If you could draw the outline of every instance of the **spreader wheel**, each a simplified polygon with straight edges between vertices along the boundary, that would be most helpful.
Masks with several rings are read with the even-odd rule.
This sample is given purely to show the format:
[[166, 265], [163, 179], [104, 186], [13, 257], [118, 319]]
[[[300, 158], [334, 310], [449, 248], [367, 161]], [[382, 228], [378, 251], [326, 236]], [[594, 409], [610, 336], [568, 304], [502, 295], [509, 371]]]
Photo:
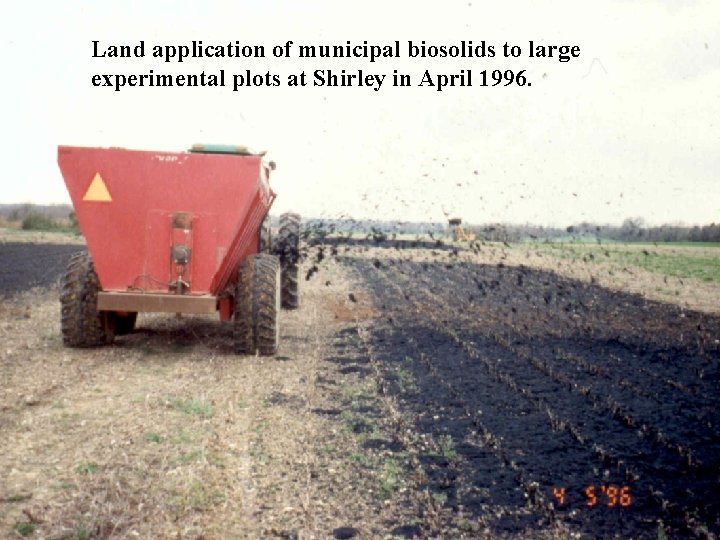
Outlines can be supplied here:
[[72, 256], [62, 280], [62, 286], [60, 299], [61, 305], [61, 328], [64, 345], [74, 347], [92, 347], [107, 344], [113, 341], [115, 333], [115, 314], [110, 312], [98, 312], [97, 307], [97, 296], [99, 288], [99, 282], [92, 261], [87, 253], [81, 252]]
[[280, 310], [280, 267], [277, 257], [263, 253], [249, 256], [239, 269], [235, 300], [234, 325], [234, 339], [236, 352], [240, 354], [259, 354], [265, 356], [276, 354], [279, 341], [278, 315]]
[[301, 218], [299, 214], [291, 213], [285, 213], [280, 216], [280, 226], [278, 234], [274, 241], [273, 250], [280, 260], [281, 272], [281, 293], [282, 307], [289, 309], [296, 309], [299, 305], [298, 274], [298, 269], [300, 260], [299, 243]]

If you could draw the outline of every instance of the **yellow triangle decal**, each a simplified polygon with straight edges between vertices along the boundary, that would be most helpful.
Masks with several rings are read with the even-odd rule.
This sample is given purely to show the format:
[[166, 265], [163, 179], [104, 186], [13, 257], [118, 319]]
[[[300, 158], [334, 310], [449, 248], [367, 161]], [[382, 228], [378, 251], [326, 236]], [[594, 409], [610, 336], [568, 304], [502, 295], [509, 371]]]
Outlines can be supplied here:
[[108, 190], [100, 174], [96, 173], [83, 198], [84, 202], [85, 201], [111, 202], [112, 199]]

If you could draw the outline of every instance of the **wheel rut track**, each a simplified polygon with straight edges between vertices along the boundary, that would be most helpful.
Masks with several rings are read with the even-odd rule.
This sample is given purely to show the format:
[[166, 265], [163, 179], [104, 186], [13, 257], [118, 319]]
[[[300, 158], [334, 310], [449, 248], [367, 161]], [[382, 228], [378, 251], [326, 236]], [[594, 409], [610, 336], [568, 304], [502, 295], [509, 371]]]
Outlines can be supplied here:
[[[613, 398], [604, 402], [599, 399], [595, 387], [583, 388], [547, 358], [539, 358], [537, 351], [541, 349], [519, 345], [513, 330], [493, 312], [483, 311], [484, 322], [494, 316], [493, 327], [508, 330], [501, 335], [478, 332], [477, 321], [473, 324], [471, 311], [464, 315], [458, 308], [450, 312], [440, 307], [458, 306], [458, 302], [450, 303], [450, 299], [431, 292], [441, 287], [444, 292], [458, 290], [458, 295], [467, 292], [460, 287], [460, 281], [473, 282], [467, 270], [449, 269], [439, 265], [430, 265], [430, 272], [418, 265], [405, 267], [405, 274], [387, 265], [376, 271], [369, 263], [351, 262], [369, 282], [378, 297], [378, 302], [394, 306], [388, 311], [394, 331], [409, 338], [406, 326], [423, 316], [422, 310], [431, 305], [432, 321], [425, 325], [444, 334], [445, 340], [464, 350], [467, 359], [461, 359], [462, 366], [480, 362], [488, 374], [528, 400], [537, 411], [545, 409], [545, 418], [555, 433], [561, 430], [578, 443], [592, 449], [596, 465], [614, 470], [628, 480], [639, 476], [644, 493], [637, 493], [645, 506], [633, 508], [634, 515], [646, 513], [649, 518], [658, 517], [671, 523], [680, 535], [702, 536], [704, 522], [712, 529], [717, 530], [717, 510], [709, 500], [701, 501], [710, 504], [705, 513], [692, 507], [702, 500], [702, 494], [684, 504], [681, 497], [683, 487], [675, 494], [669, 493], [672, 477], [663, 482], [652, 478], [653, 472], [667, 465], [688, 475], [699, 466], [691, 449], [684, 444], [682, 452], [666, 440], [655, 440], [662, 430], [648, 425], [642, 437], [637, 437], [638, 421], [622, 408], [624, 404]], [[592, 410], [599, 416], [623, 426], [626, 440], [628, 432], [639, 439], [638, 447], [643, 448], [649, 456], [628, 454], [628, 450], [598, 439], [604, 433], [596, 428], [589, 431], [576, 418], [571, 420], [551, 407], [547, 397], [535, 395], [525, 382], [520, 383], [506, 371], [502, 371], [492, 362], [485, 360], [471, 340], [479, 335], [492, 340], [495, 346], [514, 356], [517, 364], [522, 360], [526, 366], [533, 366], [534, 378], [541, 374], [552, 381], [551, 387], [562, 388], [574, 399], [583, 399], [592, 404]], [[706, 484], [700, 484], [697, 489], [709, 499], [714, 491]], [[646, 523], [639, 523], [639, 527], [651, 536], [658, 532]], [[462, 398], [468, 408], [467, 393], [455, 390], [454, 399]], [[414, 344], [413, 354], [423, 353], [423, 344]], [[443, 318], [456, 320], [458, 329], [454, 330]], [[572, 349], [588, 350], [587, 344], [580, 343]], [[629, 388], [634, 384], [626, 378], [619, 377]], [[662, 460], [659, 464], [649, 463], [649, 457]], [[577, 372], [585, 372], [589, 361], [582, 359], [587, 365]], [[687, 397], [689, 392], [675, 389]], [[593, 376], [603, 378], [599, 370]], [[530, 486], [532, 476], [524, 483]], [[688, 413], [688, 419], [692, 419], [694, 413]], [[406, 339], [408, 348], [413, 344]], [[643, 392], [635, 392], [642, 398]], [[477, 416], [474, 421], [483, 422]], [[379, 285], [376, 278], [383, 280]]]

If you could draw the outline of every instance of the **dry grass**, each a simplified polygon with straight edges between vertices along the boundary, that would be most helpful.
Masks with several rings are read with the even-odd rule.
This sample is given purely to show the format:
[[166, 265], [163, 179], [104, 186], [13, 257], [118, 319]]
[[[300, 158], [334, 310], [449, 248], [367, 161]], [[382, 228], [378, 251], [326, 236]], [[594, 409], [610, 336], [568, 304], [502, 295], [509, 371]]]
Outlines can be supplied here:
[[[238, 538], [283, 537], [326, 538], [337, 527], [353, 526], [366, 533], [384, 530], [383, 522], [403, 513], [376, 495], [378, 480], [364, 469], [348, 466], [350, 454], [360, 452], [356, 436], [344, 432], [341, 417], [316, 412], [335, 408], [345, 391], [366, 384], [360, 373], [332, 373], [344, 367], [326, 362], [333, 354], [334, 335], [375, 314], [368, 295], [356, 290], [355, 303], [348, 298], [353, 289], [341, 268], [331, 263], [314, 279], [303, 283], [302, 308], [282, 314], [283, 342], [276, 358], [238, 357], [232, 353], [231, 328], [210, 318], [140, 317], [138, 332], [118, 339], [112, 347], [87, 350], [66, 349], [61, 345], [57, 291], [36, 290], [18, 295], [0, 309], [0, 425], [0, 536], [13, 535], [14, 527], [31, 522], [36, 538]], [[338, 386], [327, 387], [320, 382], [333, 377]]]
[[42, 231], [27, 231], [22, 229], [17, 226], [16, 222], [3, 222], [0, 217], [0, 243], [17, 242], [43, 244], [62, 244], [85, 245], [84, 237], [75, 234], [64, 232]]

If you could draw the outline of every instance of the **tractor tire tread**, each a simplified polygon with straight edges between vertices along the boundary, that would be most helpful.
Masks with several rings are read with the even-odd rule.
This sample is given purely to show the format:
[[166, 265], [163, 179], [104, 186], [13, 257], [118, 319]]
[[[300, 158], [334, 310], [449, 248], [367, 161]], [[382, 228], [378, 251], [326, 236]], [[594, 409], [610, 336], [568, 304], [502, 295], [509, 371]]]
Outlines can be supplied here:
[[61, 331], [64, 345], [72, 347], [94, 347], [111, 343], [114, 337], [114, 321], [110, 313], [97, 311], [97, 296], [99, 289], [99, 281], [90, 256], [85, 252], [79, 252], [72, 256], [62, 280], [60, 299], [61, 307]]
[[281, 273], [281, 299], [282, 307], [288, 309], [297, 309], [299, 305], [299, 267], [300, 255], [299, 246], [301, 230], [301, 218], [299, 214], [293, 213], [285, 213], [280, 216], [280, 225], [277, 237], [274, 243], [274, 250], [280, 259]]
[[252, 310], [251, 297], [252, 285], [254, 277], [254, 266], [249, 264], [249, 260], [241, 265], [238, 274], [238, 278], [236, 288], [234, 306], [234, 315], [233, 336], [235, 348], [235, 352], [239, 354], [254, 354], [254, 341], [252, 323]]
[[264, 356], [275, 355], [278, 345], [278, 332], [279, 282], [280, 264], [276, 256], [261, 253], [249, 257], [240, 267], [235, 302], [234, 339], [236, 352], [240, 354], [253, 354], [258, 353]]

